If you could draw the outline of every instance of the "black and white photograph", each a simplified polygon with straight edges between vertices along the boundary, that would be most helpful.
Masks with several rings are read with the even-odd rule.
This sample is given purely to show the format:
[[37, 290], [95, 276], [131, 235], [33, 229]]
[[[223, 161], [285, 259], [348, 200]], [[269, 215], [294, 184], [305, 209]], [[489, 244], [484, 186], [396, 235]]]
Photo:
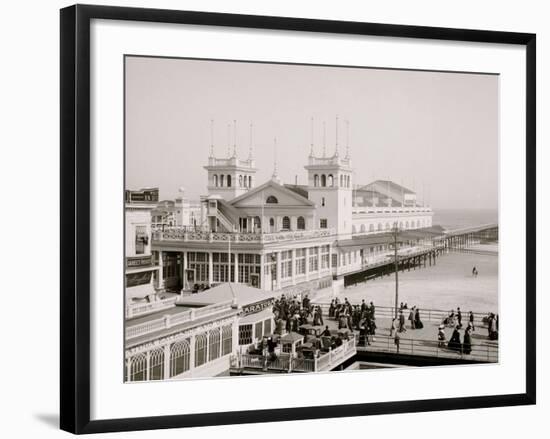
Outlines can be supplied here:
[[124, 58], [124, 195], [125, 272], [124, 277], [124, 358], [122, 366], [125, 383], [222, 377], [353, 372], [367, 374], [370, 370], [417, 367], [477, 367], [499, 361], [499, 75], [494, 73], [394, 69], [369, 67], [252, 62], [238, 60], [165, 57], [127, 54]]

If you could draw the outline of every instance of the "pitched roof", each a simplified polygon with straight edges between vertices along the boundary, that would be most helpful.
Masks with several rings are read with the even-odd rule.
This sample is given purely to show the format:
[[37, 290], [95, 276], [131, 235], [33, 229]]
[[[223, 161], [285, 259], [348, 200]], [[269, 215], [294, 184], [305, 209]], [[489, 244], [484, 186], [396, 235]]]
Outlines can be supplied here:
[[377, 185], [381, 185], [385, 187], [389, 186], [390, 190], [390, 191], [401, 192], [408, 194], [414, 194], [415, 192], [405, 187], [390, 180], [376, 180], [362, 187], [368, 189], [370, 188], [368, 187], [376, 184]]
[[244, 306], [275, 297], [273, 293], [239, 283], [224, 283], [210, 289], [188, 296], [182, 298], [177, 302], [182, 305], [195, 306], [205, 306], [213, 304], [233, 300], [233, 293], [237, 299], [238, 306]]
[[243, 200], [262, 191], [269, 187], [271, 187], [281, 191], [287, 194], [302, 203], [311, 206], [315, 206], [315, 203], [310, 200], [302, 195], [278, 183], [273, 180], [268, 180], [267, 182], [229, 201], [229, 204], [233, 205]]
[[305, 198], [308, 198], [308, 194], [307, 187], [306, 185], [298, 185], [288, 184], [284, 184], [284, 186], [292, 191], [293, 191]]

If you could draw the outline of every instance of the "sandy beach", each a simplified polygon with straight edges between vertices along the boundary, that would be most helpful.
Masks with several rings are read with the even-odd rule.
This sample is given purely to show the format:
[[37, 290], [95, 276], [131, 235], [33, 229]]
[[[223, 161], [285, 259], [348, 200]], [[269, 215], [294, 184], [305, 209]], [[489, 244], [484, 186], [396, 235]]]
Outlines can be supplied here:
[[[447, 253], [436, 260], [438, 265], [399, 273], [399, 302], [406, 302], [409, 307], [416, 305], [422, 309], [431, 309], [450, 310], [459, 307], [465, 312], [472, 310], [481, 313], [498, 311], [498, 257], [490, 254], [482, 254], [460, 253]], [[363, 299], [374, 302], [377, 306], [394, 306], [395, 294], [395, 279], [394, 274], [345, 288], [338, 293], [342, 300], [346, 296], [352, 303], [359, 302]], [[472, 269], [475, 265], [479, 273], [477, 277], [472, 276]], [[318, 299], [322, 301], [330, 301], [330, 295]]]

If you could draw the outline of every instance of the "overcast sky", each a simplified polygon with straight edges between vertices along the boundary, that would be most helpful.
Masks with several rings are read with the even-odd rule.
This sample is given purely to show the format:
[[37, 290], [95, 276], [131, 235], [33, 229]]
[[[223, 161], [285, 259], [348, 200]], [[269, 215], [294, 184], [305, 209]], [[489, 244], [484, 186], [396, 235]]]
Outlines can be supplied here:
[[202, 167], [207, 163], [211, 140], [210, 120], [214, 119], [214, 148], [216, 157], [227, 157], [227, 126], [231, 125], [231, 153], [233, 149], [233, 120], [237, 121], [237, 151], [240, 158], [247, 158], [250, 143], [249, 126], [253, 122], [253, 151], [258, 169], [257, 186], [272, 176], [274, 155], [273, 139], [277, 137], [277, 156], [279, 175], [285, 183], [306, 183], [305, 165], [310, 151], [311, 135], [310, 120], [314, 117], [314, 147], [317, 154], [322, 154], [323, 125], [326, 121], [326, 154], [333, 155], [335, 147], [335, 117], [339, 116], [339, 151], [344, 155], [346, 147], [346, 120], [349, 121], [349, 146], [357, 184], [365, 184], [375, 179], [391, 179], [417, 191], [420, 199], [424, 196], [434, 208], [496, 208], [498, 204], [498, 76], [490, 75], [426, 72], [357, 68], [324, 67], [153, 58], [126, 57], [126, 186], [130, 189], [152, 186], [159, 186], [161, 199], [174, 199], [178, 194], [178, 188], [185, 187], [186, 198], [195, 199], [206, 193], [207, 173]]

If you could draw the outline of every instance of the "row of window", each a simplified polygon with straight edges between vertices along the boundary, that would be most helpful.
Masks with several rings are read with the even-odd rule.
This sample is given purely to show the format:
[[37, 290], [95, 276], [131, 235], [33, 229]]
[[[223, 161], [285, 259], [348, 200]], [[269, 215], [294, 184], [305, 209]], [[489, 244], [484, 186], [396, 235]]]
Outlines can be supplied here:
[[[147, 353], [140, 353], [130, 358], [127, 369], [126, 380], [131, 381], [160, 380], [179, 375], [187, 371], [191, 368], [190, 360], [191, 356], [190, 337], [171, 344], [170, 349], [169, 358], [165, 358], [165, 352], [163, 347], [157, 348]], [[215, 328], [207, 332], [202, 333], [196, 336], [195, 342], [194, 361], [194, 367], [198, 367], [208, 362], [229, 354], [232, 352], [232, 325], [227, 325], [221, 328]], [[165, 366], [165, 361], [169, 361], [169, 377], [164, 376]]]
[[[368, 232], [390, 230], [398, 225], [399, 229], [405, 229], [420, 228], [428, 225], [428, 221], [420, 220], [415, 221], [414, 220], [410, 221], [400, 221], [399, 223], [395, 222], [391, 224], [388, 222], [384, 223], [379, 223], [376, 225], [372, 223], [368, 225]], [[359, 229], [359, 233], [367, 233], [367, 225], [362, 223]], [[357, 228], [354, 224], [352, 227], [352, 233], [356, 233], [358, 232]]]
[[265, 320], [257, 322], [254, 324], [244, 324], [239, 326], [239, 332], [238, 345], [248, 345], [252, 344], [256, 340], [258, 340], [265, 336], [271, 335], [272, 331], [272, 319], [270, 318]]
[[[222, 175], [213, 174], [213, 182], [215, 187], [232, 187], [232, 175], [226, 175], [220, 174]], [[248, 176], [238, 175], [238, 187], [252, 188], [252, 176]]]
[[[316, 174], [314, 176], [314, 187], [333, 187], [338, 185], [338, 177], [335, 178], [332, 174], [325, 175], [324, 173], [320, 175]], [[342, 174], [340, 177], [340, 182], [339, 187], [351, 188], [351, 176]]]
[[[295, 250], [294, 266], [292, 263], [292, 250], [282, 251], [280, 254], [281, 261], [280, 270], [280, 275], [281, 279], [287, 279], [293, 276], [293, 271], [297, 277], [306, 273], [306, 248]], [[309, 266], [307, 271], [310, 273], [319, 271], [319, 253], [321, 257], [321, 269], [325, 269], [329, 268], [329, 257], [330, 249], [328, 244], [320, 247], [312, 247], [308, 248]], [[277, 265], [276, 254], [273, 253], [266, 256], [265, 275], [271, 272], [272, 280], [277, 280]]]

